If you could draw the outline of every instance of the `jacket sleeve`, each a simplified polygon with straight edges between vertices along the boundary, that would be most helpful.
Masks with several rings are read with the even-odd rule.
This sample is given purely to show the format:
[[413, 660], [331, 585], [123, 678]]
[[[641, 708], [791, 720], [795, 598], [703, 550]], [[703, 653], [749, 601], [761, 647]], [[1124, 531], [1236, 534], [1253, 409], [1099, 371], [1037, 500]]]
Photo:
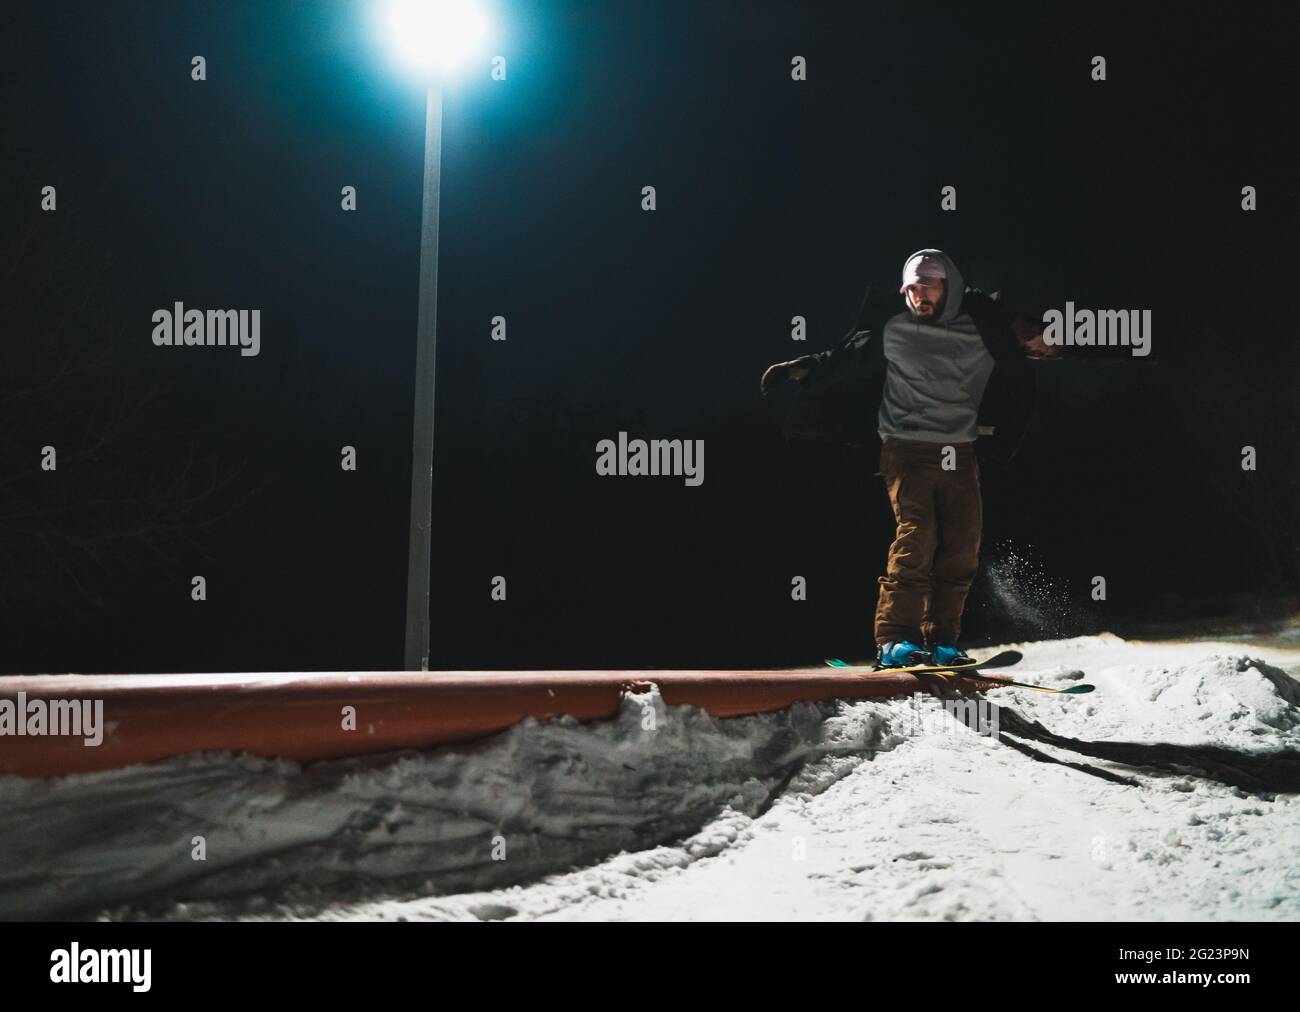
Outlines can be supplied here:
[[879, 333], [883, 320], [875, 304], [875, 291], [869, 287], [860, 305], [855, 324], [835, 346], [822, 352], [806, 355], [794, 360], [794, 365], [811, 369], [806, 383], [822, 388], [836, 384], [874, 378], [884, 372], [885, 361]]
[[1005, 304], [988, 296], [976, 289], [967, 289], [963, 296], [962, 308], [969, 313], [990, 353], [999, 364], [1005, 364], [1024, 361], [1025, 355], [1012, 330], [1012, 313]]
[[872, 330], [851, 331], [834, 347], [826, 351], [804, 356], [794, 361], [797, 366], [811, 368], [808, 381], [821, 387], [870, 378], [883, 369], [883, 356], [879, 354], [880, 346]]
[[979, 411], [979, 426], [991, 430], [989, 435], [981, 437], [980, 444], [985, 455], [1007, 462], [1016, 456], [1036, 407], [1036, 386], [1034, 370], [1012, 329], [1013, 314], [1003, 303], [992, 299], [977, 290], [969, 289], [963, 297], [963, 306], [970, 315], [996, 364], [985, 391]]

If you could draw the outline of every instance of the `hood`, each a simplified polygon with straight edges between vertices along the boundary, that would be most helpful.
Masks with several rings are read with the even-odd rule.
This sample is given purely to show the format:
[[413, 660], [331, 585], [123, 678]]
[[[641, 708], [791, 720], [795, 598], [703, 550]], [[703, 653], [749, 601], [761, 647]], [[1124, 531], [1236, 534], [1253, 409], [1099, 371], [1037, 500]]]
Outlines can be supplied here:
[[952, 322], [960, 313], [965, 284], [963, 276], [950, 257], [939, 249], [921, 249], [908, 256], [905, 260], [905, 264], [917, 255], [926, 254], [941, 261], [945, 267], [946, 277], [946, 292], [944, 309], [936, 322], [946, 324]]

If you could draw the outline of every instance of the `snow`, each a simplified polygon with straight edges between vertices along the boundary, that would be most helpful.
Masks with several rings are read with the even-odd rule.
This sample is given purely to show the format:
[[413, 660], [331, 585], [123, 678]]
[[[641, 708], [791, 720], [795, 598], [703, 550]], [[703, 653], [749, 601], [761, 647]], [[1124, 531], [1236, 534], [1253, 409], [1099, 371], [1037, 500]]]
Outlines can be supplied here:
[[[690, 707], [668, 707], [653, 693], [626, 697], [620, 716], [607, 722], [531, 721], [474, 745], [310, 765], [213, 754], [48, 781], [0, 778], [0, 917], [483, 920], [768, 919], [1055, 920], [1300, 919], [1300, 795], [1250, 793], [1203, 777], [1107, 762], [1034, 743], [1039, 752], [1132, 779], [1133, 786], [1033, 758], [958, 724], [935, 698], [799, 704], [777, 714], [719, 720]], [[1070, 685], [1084, 677], [1098, 689], [1085, 697], [999, 689], [989, 699], [1061, 735], [1084, 740], [1213, 744], [1256, 755], [1300, 746], [1300, 649], [1247, 641], [1130, 643], [1106, 635], [1008, 646], [1026, 653], [1014, 677], [1047, 685]], [[191, 857], [197, 836], [206, 842], [206, 861]]]

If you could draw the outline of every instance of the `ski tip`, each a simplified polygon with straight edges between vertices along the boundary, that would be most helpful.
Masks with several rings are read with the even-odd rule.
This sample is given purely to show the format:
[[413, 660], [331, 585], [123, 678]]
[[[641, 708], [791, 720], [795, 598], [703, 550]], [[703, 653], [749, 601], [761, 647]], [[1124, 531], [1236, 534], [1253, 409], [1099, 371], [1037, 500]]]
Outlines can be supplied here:
[[844, 661], [838, 658], [828, 658], [824, 660], [828, 666], [835, 667], [848, 667], [849, 665]]

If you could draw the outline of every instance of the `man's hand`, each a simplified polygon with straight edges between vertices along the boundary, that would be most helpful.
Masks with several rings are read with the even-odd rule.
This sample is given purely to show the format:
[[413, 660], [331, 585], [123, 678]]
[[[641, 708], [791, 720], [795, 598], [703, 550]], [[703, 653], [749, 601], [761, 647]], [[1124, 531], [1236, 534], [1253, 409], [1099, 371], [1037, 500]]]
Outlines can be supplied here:
[[763, 375], [760, 382], [762, 394], [766, 395], [789, 378], [803, 383], [811, 371], [808, 367], [801, 367], [794, 364], [795, 360], [770, 365]]
[[1012, 330], [1026, 357], [1033, 359], [1050, 359], [1059, 358], [1061, 354], [1060, 346], [1047, 345], [1043, 339], [1042, 323], [1023, 316], [1015, 316], [1012, 320]]

